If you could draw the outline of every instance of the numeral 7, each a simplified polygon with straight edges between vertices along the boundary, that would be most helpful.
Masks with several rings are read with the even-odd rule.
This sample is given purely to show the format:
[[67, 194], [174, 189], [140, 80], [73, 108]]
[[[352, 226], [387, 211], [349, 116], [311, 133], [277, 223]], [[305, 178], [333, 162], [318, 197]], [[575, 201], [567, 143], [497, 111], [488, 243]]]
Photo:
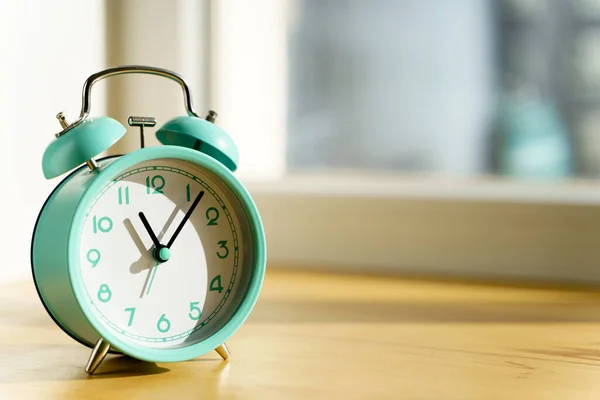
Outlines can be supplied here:
[[134, 313], [135, 315], [136, 308], [127, 308], [123, 311], [131, 313], [130, 314], [128, 324], [128, 326], [131, 326], [134, 318]]

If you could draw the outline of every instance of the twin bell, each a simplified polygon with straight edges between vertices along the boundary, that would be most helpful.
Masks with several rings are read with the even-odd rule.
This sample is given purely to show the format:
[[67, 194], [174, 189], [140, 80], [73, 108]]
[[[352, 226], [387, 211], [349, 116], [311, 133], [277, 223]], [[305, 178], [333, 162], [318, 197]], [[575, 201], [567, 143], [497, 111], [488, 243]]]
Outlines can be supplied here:
[[[68, 123], [64, 115], [60, 112], [57, 117], [63, 129], [47, 147], [44, 153], [42, 163], [44, 176], [48, 179], [57, 177], [87, 162], [103, 152], [124, 136], [126, 129], [121, 123], [112, 118], [105, 116], [90, 118], [85, 117], [72, 124]], [[236, 170], [238, 162], [238, 152], [235, 143], [227, 133], [215, 124], [216, 113], [211, 111], [205, 119], [195, 116], [178, 116], [168, 121], [156, 131], [156, 138], [164, 145], [171, 145], [187, 147], [209, 155], [223, 164], [232, 171]]]

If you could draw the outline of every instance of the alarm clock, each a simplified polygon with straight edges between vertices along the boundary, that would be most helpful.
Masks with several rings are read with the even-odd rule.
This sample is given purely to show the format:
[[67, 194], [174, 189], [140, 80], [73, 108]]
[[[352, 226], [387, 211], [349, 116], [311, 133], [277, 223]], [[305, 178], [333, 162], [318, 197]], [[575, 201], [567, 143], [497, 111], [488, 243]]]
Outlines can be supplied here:
[[[229, 135], [215, 124], [216, 113], [212, 111], [203, 119], [194, 110], [190, 88], [181, 76], [169, 70], [146, 66], [118, 66], [93, 74], [84, 82], [81, 113], [76, 121], [69, 123], [63, 112], [56, 115], [63, 128], [48, 145], [41, 160], [45, 178], [52, 179], [66, 174], [44, 203], [34, 228], [31, 249], [32, 275], [41, 302], [54, 322], [74, 340], [92, 349], [85, 371], [92, 375], [109, 351], [151, 362], [178, 362], [194, 358], [214, 350], [226, 361], [230, 354], [225, 342], [239, 329], [249, 315], [258, 298], [266, 268], [266, 242], [260, 215], [250, 194], [233, 173], [239, 164], [237, 147]], [[155, 75], [173, 80], [182, 87], [187, 115], [174, 117], [155, 131], [160, 145], [142, 148], [120, 156], [96, 158], [125, 135], [126, 127], [108, 116], [90, 117], [92, 87], [98, 80], [117, 75], [134, 73]], [[142, 127], [156, 122], [153, 118], [130, 117], [129, 125]]]

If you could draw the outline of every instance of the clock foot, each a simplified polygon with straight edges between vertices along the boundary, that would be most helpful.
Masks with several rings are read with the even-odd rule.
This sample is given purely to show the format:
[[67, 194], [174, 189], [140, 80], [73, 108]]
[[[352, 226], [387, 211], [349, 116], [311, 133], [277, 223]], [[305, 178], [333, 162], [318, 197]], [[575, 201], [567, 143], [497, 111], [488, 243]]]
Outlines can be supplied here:
[[230, 353], [225, 343], [223, 344], [215, 349], [215, 350], [223, 359], [224, 360], [228, 360], [230, 357]]
[[91, 354], [86, 367], [85, 372], [90, 375], [92, 375], [101, 363], [110, 349], [110, 344], [106, 341], [104, 339], [100, 338], [97, 342]]

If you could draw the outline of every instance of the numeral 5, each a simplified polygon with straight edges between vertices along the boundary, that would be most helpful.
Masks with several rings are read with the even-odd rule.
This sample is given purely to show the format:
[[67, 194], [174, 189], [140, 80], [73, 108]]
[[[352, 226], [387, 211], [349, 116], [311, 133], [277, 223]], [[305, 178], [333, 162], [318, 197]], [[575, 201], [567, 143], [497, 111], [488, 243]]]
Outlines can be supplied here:
[[202, 313], [199, 307], [196, 307], [201, 303], [199, 302], [191, 302], [190, 305], [190, 313], [188, 313], [188, 316], [193, 320], [199, 320], [202, 314]]

